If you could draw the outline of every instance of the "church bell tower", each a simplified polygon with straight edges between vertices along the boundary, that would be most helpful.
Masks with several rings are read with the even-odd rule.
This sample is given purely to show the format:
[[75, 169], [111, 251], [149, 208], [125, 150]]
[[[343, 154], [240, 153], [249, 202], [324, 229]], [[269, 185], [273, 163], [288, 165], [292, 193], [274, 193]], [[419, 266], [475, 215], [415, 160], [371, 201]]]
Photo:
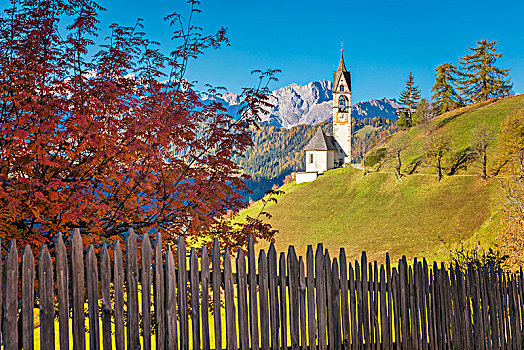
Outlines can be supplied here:
[[335, 140], [338, 145], [336, 146], [338, 150], [335, 162], [340, 166], [351, 161], [351, 140], [352, 136], [351, 113], [351, 73], [346, 68], [343, 56], [343, 48], [342, 50], [338, 69], [333, 71], [333, 131]]

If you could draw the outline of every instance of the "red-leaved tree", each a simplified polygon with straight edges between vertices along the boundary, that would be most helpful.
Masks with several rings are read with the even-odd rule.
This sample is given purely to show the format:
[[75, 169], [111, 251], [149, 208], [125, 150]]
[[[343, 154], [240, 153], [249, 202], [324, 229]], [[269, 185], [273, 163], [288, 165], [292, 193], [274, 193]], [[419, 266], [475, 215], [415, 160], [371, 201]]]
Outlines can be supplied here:
[[[15, 238], [35, 246], [52, 241], [59, 232], [69, 235], [74, 228], [80, 228], [86, 243], [108, 241], [125, 233], [129, 226], [143, 232], [161, 231], [173, 238], [183, 235], [189, 237], [213, 230], [223, 243], [233, 246], [245, 243], [245, 232], [252, 232], [253, 223], [233, 230], [216, 230], [225, 214], [238, 210], [247, 191], [242, 170], [231, 159], [234, 154], [242, 154], [252, 143], [249, 131], [267, 105], [267, 82], [274, 80], [275, 70], [255, 71], [260, 81], [257, 87], [242, 90], [243, 106], [238, 115], [229, 115], [223, 105], [217, 101], [217, 88], [200, 94], [185, 77], [188, 61], [198, 58], [207, 48], [216, 49], [229, 44], [224, 27], [210, 36], [176, 12], [164, 18], [172, 28], [175, 48], [166, 54], [158, 43], [149, 39], [143, 34], [140, 19], [133, 28], [112, 24], [107, 39], [99, 40], [98, 13], [104, 9], [89, 0], [13, 0], [0, 19], [0, 235], [5, 239]], [[188, 19], [200, 12], [197, 1], [189, 1]], [[264, 225], [257, 238], [270, 239], [274, 231]]]

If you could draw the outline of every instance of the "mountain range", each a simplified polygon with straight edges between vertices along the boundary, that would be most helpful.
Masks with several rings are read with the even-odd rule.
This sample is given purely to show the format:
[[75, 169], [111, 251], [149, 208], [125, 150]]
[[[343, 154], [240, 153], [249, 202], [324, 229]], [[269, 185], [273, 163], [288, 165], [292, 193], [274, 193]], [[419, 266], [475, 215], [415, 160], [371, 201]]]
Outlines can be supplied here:
[[[332, 119], [332, 81], [325, 80], [315, 81], [306, 85], [302, 85], [294, 83], [272, 91], [270, 101], [273, 107], [268, 110], [268, 114], [262, 116], [261, 121], [271, 125], [288, 129], [301, 124], [314, 125]], [[396, 111], [400, 106], [395, 99], [381, 98], [383, 99], [359, 102], [352, 105], [352, 118], [357, 119], [380, 117], [393, 120], [397, 118]], [[230, 113], [235, 113], [239, 109], [241, 101], [239, 95], [235, 93], [227, 92], [221, 96], [224, 104], [228, 109]]]

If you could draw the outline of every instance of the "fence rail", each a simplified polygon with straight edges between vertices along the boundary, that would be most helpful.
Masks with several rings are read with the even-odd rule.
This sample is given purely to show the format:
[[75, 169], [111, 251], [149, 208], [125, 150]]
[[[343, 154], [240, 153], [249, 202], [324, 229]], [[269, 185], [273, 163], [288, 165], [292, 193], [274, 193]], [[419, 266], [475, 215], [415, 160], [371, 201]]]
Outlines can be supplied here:
[[[2, 342], [5, 349], [34, 349], [34, 306], [38, 304], [40, 323], [40, 343], [42, 349], [55, 349], [55, 336], [59, 341], [59, 349], [85, 349], [87, 336], [90, 349], [150, 349], [154, 343], [157, 349], [293, 349], [348, 349], [375, 348], [394, 349], [477, 349], [522, 348], [522, 318], [524, 314], [523, 276], [471, 265], [466, 271], [416, 260], [409, 266], [404, 256], [393, 269], [387, 255], [385, 265], [369, 263], [364, 252], [360, 261], [348, 264], [344, 249], [333, 259], [320, 243], [314, 255], [312, 246], [308, 247], [306, 257], [297, 257], [293, 246], [278, 256], [273, 245], [255, 255], [253, 240], [249, 238], [247, 257], [241, 249], [235, 258], [236, 270], [233, 274], [232, 258], [228, 249], [222, 252], [216, 239], [210, 257], [204, 247], [199, 257], [194, 247], [190, 251], [188, 262], [185, 243], [180, 238], [174, 255], [172, 246], [162, 251], [161, 236], [157, 235], [154, 250], [146, 234], [141, 239], [139, 252], [134, 232], [130, 229], [125, 248], [125, 267], [120, 243], [114, 244], [112, 260], [105, 245], [98, 257], [92, 245], [84, 252], [79, 231], [75, 230], [69, 243], [69, 255], [61, 235], [53, 251], [54, 264], [47, 246], [42, 247], [38, 260], [38, 282], [35, 288], [35, 260], [30, 248], [25, 246], [20, 263], [15, 240], [11, 242], [3, 266], [4, 278], [0, 294], [4, 302], [0, 305]], [[69, 335], [69, 319], [72, 318], [72, 345]], [[225, 308], [224, 325], [221, 317]], [[209, 338], [214, 333], [214, 344]], [[86, 316], [89, 327], [86, 333]]]

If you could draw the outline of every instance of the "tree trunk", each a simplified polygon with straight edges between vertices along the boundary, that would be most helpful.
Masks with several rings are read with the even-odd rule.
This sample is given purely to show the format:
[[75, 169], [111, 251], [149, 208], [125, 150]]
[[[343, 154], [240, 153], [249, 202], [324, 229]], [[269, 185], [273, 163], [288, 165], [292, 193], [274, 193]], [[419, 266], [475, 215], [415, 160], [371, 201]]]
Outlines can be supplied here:
[[437, 158], [437, 181], [439, 182], [442, 178], [441, 160], [440, 158]]
[[487, 153], [485, 149], [483, 152], [482, 169], [482, 175], [483, 179], [486, 179], [487, 177]]
[[401, 162], [400, 153], [398, 153], [396, 159], [397, 157], [397, 166], [395, 167], [396, 173], [397, 181], [401, 181], [401, 172], [400, 174], [401, 166]]

